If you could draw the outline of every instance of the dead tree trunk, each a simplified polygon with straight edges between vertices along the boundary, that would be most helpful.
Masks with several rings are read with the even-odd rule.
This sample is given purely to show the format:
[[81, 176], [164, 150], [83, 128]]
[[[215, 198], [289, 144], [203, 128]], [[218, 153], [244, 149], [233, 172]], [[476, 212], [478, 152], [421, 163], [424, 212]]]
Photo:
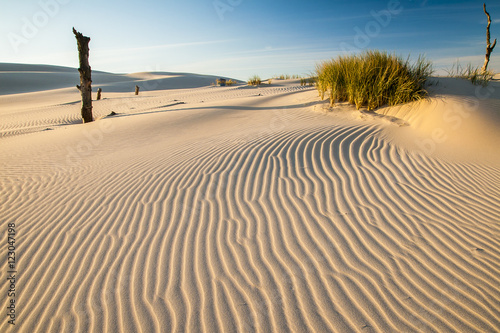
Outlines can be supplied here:
[[136, 85], [135, 88], [135, 95], [139, 95], [139, 88], [140, 90], [139, 86]]
[[102, 89], [100, 88], [98, 88], [97, 93], [97, 100], [100, 100], [101, 99]]
[[76, 86], [80, 90], [82, 99], [82, 106], [81, 113], [84, 123], [93, 122], [92, 107], [91, 68], [88, 61], [89, 55], [89, 46], [90, 38], [82, 35], [79, 31], [78, 33], [73, 27], [73, 32], [77, 40], [79, 55], [79, 62], [80, 66], [78, 70], [80, 74], [80, 85]]
[[485, 60], [483, 66], [481, 70], [483, 73], [486, 72], [490, 59], [490, 56], [493, 50], [496, 45], [497, 40], [496, 38], [493, 44], [490, 43], [490, 31], [491, 19], [490, 15], [486, 10], [486, 6], [487, 5], [483, 4], [483, 9], [486, 15], [488, 20], [487, 27], [486, 40], [487, 44], [486, 51]]

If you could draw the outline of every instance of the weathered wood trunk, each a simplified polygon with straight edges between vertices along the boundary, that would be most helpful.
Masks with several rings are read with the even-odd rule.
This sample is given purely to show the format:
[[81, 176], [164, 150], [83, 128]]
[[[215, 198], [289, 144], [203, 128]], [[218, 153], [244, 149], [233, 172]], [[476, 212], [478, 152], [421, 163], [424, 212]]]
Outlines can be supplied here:
[[493, 44], [490, 43], [490, 33], [491, 19], [490, 15], [486, 10], [486, 6], [487, 5], [483, 4], [483, 9], [486, 15], [488, 20], [487, 27], [486, 40], [487, 44], [486, 51], [485, 60], [483, 66], [481, 70], [483, 73], [487, 71], [487, 67], [489, 63], [491, 54], [493, 50], [496, 45], [497, 40], [496, 38]]
[[82, 99], [82, 106], [81, 113], [84, 123], [93, 122], [92, 107], [92, 90], [91, 86], [92, 82], [91, 77], [91, 68], [89, 64], [89, 46], [90, 38], [82, 35], [79, 31], [78, 33], [73, 27], [73, 32], [77, 40], [79, 55], [79, 60], [80, 68], [78, 69], [80, 74], [80, 85], [76, 87], [80, 90]]
[[135, 88], [135, 95], [139, 95], [139, 88], [140, 90], [139, 86], [136, 85]]
[[101, 98], [102, 93], [102, 89], [100, 88], [98, 88], [97, 93], [97, 100], [100, 100]]

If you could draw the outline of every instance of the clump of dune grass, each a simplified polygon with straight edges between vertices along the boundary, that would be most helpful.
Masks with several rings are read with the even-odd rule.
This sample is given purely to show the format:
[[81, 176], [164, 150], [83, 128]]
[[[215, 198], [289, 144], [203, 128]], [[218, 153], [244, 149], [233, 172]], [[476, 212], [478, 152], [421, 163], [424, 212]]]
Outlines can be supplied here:
[[231, 79], [230, 79], [223, 81], [221, 79], [216, 79], [215, 83], [211, 83], [211, 86], [220, 86], [222, 82], [224, 82], [225, 86], [232, 86], [238, 83], [237, 82]]
[[358, 110], [362, 107], [372, 110], [384, 105], [395, 105], [421, 99], [427, 94], [425, 87], [426, 80], [432, 73], [432, 64], [421, 57], [413, 64], [395, 55], [379, 51], [367, 51], [359, 55], [344, 55], [317, 65], [316, 72], [316, 84], [322, 100], [328, 92], [332, 107], [336, 100], [342, 102], [348, 102], [355, 105]]
[[471, 63], [464, 67], [457, 62], [452, 67], [450, 70], [447, 70], [448, 76], [458, 78], [469, 80], [474, 85], [481, 85], [485, 88], [493, 78], [495, 74], [491, 71], [481, 71], [482, 68], [473, 66]]
[[300, 75], [295, 74], [293, 75], [286, 74], [282, 74], [279, 76], [275, 76], [276, 79], [283, 80], [297, 79], [301, 79], [303, 77]]
[[256, 86], [261, 85], [262, 82], [260, 77], [257, 75], [255, 75], [249, 79], [247, 83], [248, 83], [248, 85]]
[[301, 86], [314, 86], [316, 79], [315, 77], [310, 77], [308, 78], [301, 78], [300, 81]]

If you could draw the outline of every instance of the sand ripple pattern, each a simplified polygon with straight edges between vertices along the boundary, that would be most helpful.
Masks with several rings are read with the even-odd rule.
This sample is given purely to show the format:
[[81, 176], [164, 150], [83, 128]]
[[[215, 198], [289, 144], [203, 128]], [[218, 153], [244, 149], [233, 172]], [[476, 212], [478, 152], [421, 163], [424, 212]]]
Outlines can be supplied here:
[[[316, 89], [313, 87], [296, 85], [278, 86], [264, 86], [258, 87], [245, 86], [223, 87], [207, 87], [188, 89], [178, 89], [156, 92], [154, 96], [149, 96], [146, 90], [142, 95], [132, 97], [132, 94], [123, 94], [105, 93], [104, 100], [93, 101], [93, 114], [95, 119], [102, 118], [113, 112], [121, 114], [134, 114], [158, 111], [167, 112], [174, 106], [181, 104], [187, 104], [225, 100], [235, 100], [247, 97], [274, 96], [286, 93], [291, 93]], [[62, 126], [81, 123], [81, 103], [77, 95], [73, 102], [33, 108], [15, 112], [10, 112], [6, 115], [0, 114], [0, 138], [32, 133], [56, 128]]]
[[[500, 169], [485, 166], [450, 164], [405, 151], [381, 139], [375, 126], [322, 126], [303, 128], [299, 126], [239, 143], [223, 141], [204, 145], [194, 144], [146, 158], [142, 156], [118, 163], [111, 173], [106, 163], [71, 174], [52, 172], [50, 179], [6, 169], [1, 177], [2, 219], [19, 223], [20, 285], [19, 299], [19, 332], [433, 332], [497, 332], [500, 328], [500, 245], [499, 206]], [[1, 321], [0, 331], [7, 331], [6, 319]], [[4, 278], [0, 288], [7, 290]]]

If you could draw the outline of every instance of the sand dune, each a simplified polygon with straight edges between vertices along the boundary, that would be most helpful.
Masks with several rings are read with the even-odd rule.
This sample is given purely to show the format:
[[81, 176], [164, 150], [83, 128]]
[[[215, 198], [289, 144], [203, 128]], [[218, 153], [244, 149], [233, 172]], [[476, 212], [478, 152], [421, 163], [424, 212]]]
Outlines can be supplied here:
[[[500, 224], [500, 164], [497, 159], [456, 154], [457, 138], [439, 142], [430, 154], [416, 145], [414, 139], [428, 138], [429, 128], [454, 125], [412, 113], [427, 104], [412, 109], [392, 108], [379, 111], [382, 116], [363, 114], [343, 106], [327, 113], [314, 88], [300, 87], [297, 81], [277, 81], [269, 87], [208, 87], [152, 91], [136, 97], [126, 93], [111, 93], [93, 105], [98, 121], [86, 125], [78, 124], [79, 103], [60, 103], [74, 94], [63, 89], [49, 92], [53, 99], [36, 104], [36, 93], [0, 97], [6, 106], [1, 115], [1, 192], [3, 221], [16, 223], [18, 257], [18, 332], [410, 332], [497, 332], [500, 328]], [[483, 100], [464, 126], [465, 135], [480, 134], [480, 119], [495, 119], [497, 96]], [[448, 101], [474, 97], [454, 95], [444, 88], [427, 102], [445, 111]], [[5, 318], [0, 323], [1, 331], [11, 330]], [[25, 109], [15, 110], [27, 98]], [[1, 297], [1, 306], [5, 309], [8, 300]], [[490, 138], [497, 147], [500, 141], [494, 136]], [[1, 262], [3, 272], [7, 271], [5, 260]], [[118, 115], [106, 117], [113, 110]], [[6, 279], [0, 285], [6, 290]]]
[[[79, 73], [75, 68], [71, 68], [58, 66], [0, 63], [0, 95], [25, 93], [67, 88], [72, 88], [74, 91], [75, 85], [79, 83]], [[172, 73], [160, 72], [125, 74], [115, 74], [99, 71], [92, 71], [92, 77], [94, 90], [101, 88], [106, 92], [133, 92], [136, 85], [140, 86], [141, 91], [150, 91], [172, 89], [180, 87], [185, 88], [196, 88], [206, 86], [214, 82], [219, 77], [207, 75], [195, 75], [188, 73]]]
[[414, 148], [429, 154], [437, 152], [439, 156], [445, 156], [449, 158], [470, 158], [474, 157], [479, 161], [495, 159], [498, 163], [498, 145], [500, 138], [500, 82], [493, 82], [486, 87], [472, 85], [469, 81], [450, 78], [441, 78], [432, 80], [433, 84], [429, 89], [432, 94], [432, 98], [417, 102], [397, 107], [381, 109], [378, 113], [393, 116], [409, 123], [417, 136], [412, 140], [419, 143]]

